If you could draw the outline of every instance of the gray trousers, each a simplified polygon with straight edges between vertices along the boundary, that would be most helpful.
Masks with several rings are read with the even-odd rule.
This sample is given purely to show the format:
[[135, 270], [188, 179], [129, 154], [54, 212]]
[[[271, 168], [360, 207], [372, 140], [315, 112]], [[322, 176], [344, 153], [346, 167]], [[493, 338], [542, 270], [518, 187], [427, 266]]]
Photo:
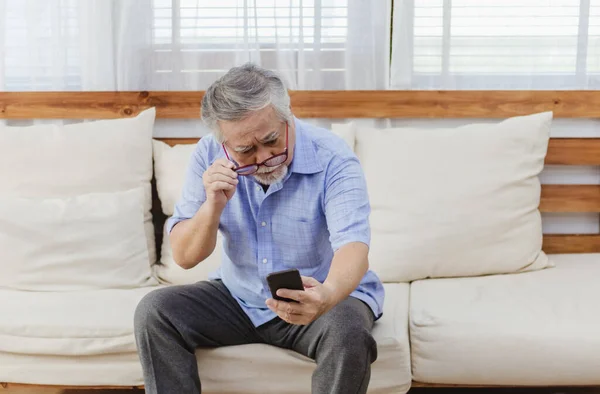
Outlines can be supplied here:
[[200, 282], [189, 285], [172, 286], [152, 291], [143, 298], [136, 309], [134, 320], [136, 340], [143, 369], [146, 393], [153, 394], [196, 394], [201, 392], [201, 382], [198, 372], [195, 349], [201, 347], [214, 347], [258, 343], [268, 344], [293, 350], [315, 360], [317, 366], [312, 378], [312, 393], [327, 394], [343, 394], [366, 393], [370, 377], [370, 365], [377, 357], [377, 346], [371, 334], [374, 319], [371, 309], [360, 300], [350, 297], [307, 326], [293, 325], [277, 318], [256, 328], [222, 282], [217, 280]]

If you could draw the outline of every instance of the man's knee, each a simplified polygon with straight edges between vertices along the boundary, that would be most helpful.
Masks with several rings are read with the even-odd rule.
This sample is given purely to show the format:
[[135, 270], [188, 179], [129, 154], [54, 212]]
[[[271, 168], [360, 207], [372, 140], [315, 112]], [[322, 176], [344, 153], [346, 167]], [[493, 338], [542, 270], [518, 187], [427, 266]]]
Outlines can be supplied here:
[[138, 304], [134, 314], [134, 324], [135, 332], [138, 333], [149, 330], [161, 324], [161, 322], [168, 311], [172, 310], [172, 301], [173, 295], [169, 288], [164, 288], [152, 291], [144, 296]]
[[[370, 317], [366, 318], [363, 310], [359, 309], [364, 306], [360, 300], [351, 300], [348, 302], [343, 302], [331, 310], [328, 314], [324, 316], [327, 320], [324, 334], [329, 346], [333, 346], [334, 348], [343, 349], [347, 352], [356, 354], [361, 353], [370, 353], [373, 362], [377, 356], [377, 347], [376, 342], [372, 335], [372, 321]], [[368, 313], [372, 313], [369, 308]], [[360, 307], [356, 306], [360, 303]]]
[[330, 324], [327, 330], [327, 334], [330, 340], [344, 345], [344, 347], [356, 347], [360, 348], [368, 346], [372, 346], [375, 342], [370, 329], [361, 324], [355, 322], [347, 321], [344, 325]]

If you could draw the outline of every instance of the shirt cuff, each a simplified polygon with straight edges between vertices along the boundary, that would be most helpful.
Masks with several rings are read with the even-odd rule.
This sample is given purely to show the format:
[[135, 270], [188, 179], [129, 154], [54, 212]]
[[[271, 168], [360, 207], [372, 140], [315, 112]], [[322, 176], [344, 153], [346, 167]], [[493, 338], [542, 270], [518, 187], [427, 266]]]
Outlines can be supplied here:
[[341, 236], [336, 237], [334, 240], [331, 240], [332, 247], [334, 252], [341, 248], [343, 246], [353, 242], [360, 242], [365, 244], [370, 248], [370, 235], [362, 233], [355, 232], [357, 233], [346, 233]]
[[178, 217], [174, 217], [174, 216], [167, 219], [167, 223], [166, 228], [167, 234], [170, 234], [174, 226], [178, 223], [186, 219], [184, 218]]

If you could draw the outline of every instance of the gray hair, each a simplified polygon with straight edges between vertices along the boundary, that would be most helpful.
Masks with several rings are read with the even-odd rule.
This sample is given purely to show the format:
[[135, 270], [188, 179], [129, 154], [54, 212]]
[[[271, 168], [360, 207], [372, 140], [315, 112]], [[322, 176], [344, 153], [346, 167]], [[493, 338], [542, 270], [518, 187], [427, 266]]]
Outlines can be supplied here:
[[205, 93], [202, 102], [202, 120], [213, 132], [218, 142], [222, 143], [224, 138], [217, 122], [222, 121], [238, 121], [244, 119], [252, 113], [271, 105], [282, 121], [292, 121], [292, 116], [290, 105], [290, 98], [286, 87], [283, 81], [275, 72], [260, 67], [251, 63], [247, 63], [241, 66], [230, 69], [227, 73], [212, 84]]

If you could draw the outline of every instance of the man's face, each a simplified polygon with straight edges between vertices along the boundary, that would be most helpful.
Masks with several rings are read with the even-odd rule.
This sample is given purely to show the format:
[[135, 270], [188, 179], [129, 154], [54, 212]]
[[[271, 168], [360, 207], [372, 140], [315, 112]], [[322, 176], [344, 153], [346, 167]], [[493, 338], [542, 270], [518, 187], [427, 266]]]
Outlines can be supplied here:
[[[225, 121], [218, 122], [225, 140], [224, 144], [231, 158], [240, 166], [260, 163], [273, 156], [284, 152], [286, 137], [286, 124], [277, 115], [273, 107], [269, 106], [237, 122]], [[276, 167], [260, 166], [257, 172], [253, 175], [259, 183], [269, 185], [282, 180], [286, 175], [293, 157], [295, 138], [295, 126], [292, 121], [289, 125], [288, 157], [284, 163]]]

